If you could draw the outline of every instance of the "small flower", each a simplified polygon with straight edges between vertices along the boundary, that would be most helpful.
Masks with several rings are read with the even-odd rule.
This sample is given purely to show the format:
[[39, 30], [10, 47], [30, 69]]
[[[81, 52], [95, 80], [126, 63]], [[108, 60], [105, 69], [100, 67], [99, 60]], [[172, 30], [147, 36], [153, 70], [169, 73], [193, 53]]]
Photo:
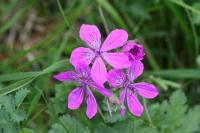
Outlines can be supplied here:
[[130, 80], [134, 80], [135, 79], [141, 75], [144, 69], [144, 66], [142, 62], [141, 63], [141, 59], [142, 61], [145, 54], [144, 51], [144, 47], [136, 42], [135, 41], [133, 42], [129, 41], [123, 48], [123, 52], [128, 56], [131, 63], [131, 65], [128, 69], [129, 77]]
[[[143, 107], [139, 101], [137, 97], [138, 94], [144, 98], [149, 99], [155, 98], [159, 93], [156, 87], [152, 84], [144, 82], [135, 83], [131, 83], [132, 79], [131, 81], [129, 78], [131, 76], [128, 76], [120, 70], [118, 69], [113, 69], [109, 71], [107, 76], [109, 85], [112, 87], [117, 88], [121, 88], [120, 96], [120, 100], [121, 104], [120, 111], [121, 116], [124, 116], [125, 112], [124, 104], [125, 100], [125, 98], [130, 112], [134, 115], [138, 117], [142, 115], [143, 111]], [[127, 74], [129, 75], [129, 73]]]
[[121, 29], [117, 29], [112, 31], [107, 37], [102, 45], [101, 44], [101, 35], [98, 28], [94, 25], [89, 25], [83, 24], [80, 29], [80, 32], [79, 32], [81, 40], [83, 40], [90, 48], [79, 47], [79, 48], [74, 49], [71, 55], [70, 59], [70, 63], [73, 65], [80, 64], [78, 63], [83, 62], [88, 65], [92, 63], [93, 63], [91, 70], [91, 75], [92, 79], [100, 85], [104, 85], [102, 84], [107, 81], [107, 72], [106, 67], [104, 63], [104, 60], [113, 67], [117, 69], [126, 68], [130, 67], [131, 64], [127, 56], [122, 52], [111, 52], [111, 50], [113, 50], [122, 46], [127, 42], [128, 36], [127, 32]]
[[144, 47], [136, 42], [134, 41], [131, 41], [127, 42], [127, 43], [123, 48], [124, 53], [128, 56], [129, 56], [130, 60], [143, 60], [144, 55], [145, 55], [144, 51]]
[[85, 96], [87, 106], [86, 113], [87, 117], [91, 119], [93, 117], [94, 117], [97, 112], [97, 103], [95, 98], [91, 90], [91, 88], [93, 88], [100, 93], [106, 97], [109, 97], [111, 94], [108, 90], [101, 86], [100, 86], [94, 82], [91, 78], [90, 73], [90, 69], [88, 65], [82, 64], [78, 64], [80, 65], [75, 66], [76, 71], [70, 71], [62, 72], [54, 76], [54, 78], [60, 81], [69, 81], [78, 83], [78, 87], [77, 87], [73, 90], [72, 90], [68, 96], [68, 108], [72, 110], [78, 109], [82, 103]]

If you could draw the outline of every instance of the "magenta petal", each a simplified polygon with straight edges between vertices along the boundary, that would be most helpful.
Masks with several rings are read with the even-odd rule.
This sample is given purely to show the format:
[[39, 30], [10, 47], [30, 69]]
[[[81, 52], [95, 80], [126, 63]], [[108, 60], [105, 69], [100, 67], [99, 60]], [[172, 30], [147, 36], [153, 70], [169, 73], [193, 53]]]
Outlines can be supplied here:
[[123, 53], [103, 53], [103, 58], [113, 67], [117, 69], [127, 68], [131, 66], [131, 62], [129, 60], [128, 56]]
[[129, 91], [128, 89], [127, 94], [127, 101], [128, 107], [131, 113], [136, 116], [139, 117], [142, 115], [143, 111], [143, 107], [137, 98], [130, 89]]
[[120, 93], [120, 100], [121, 104], [124, 104], [126, 93], [126, 89], [123, 89]]
[[78, 78], [77, 74], [73, 71], [65, 71], [67, 72], [62, 72], [58, 74], [53, 76], [54, 78], [60, 81], [74, 81]]
[[74, 109], [78, 109], [83, 101], [84, 96], [84, 92], [83, 88], [78, 87], [76, 88], [70, 92], [70, 94], [68, 96], [68, 108], [74, 110]]
[[108, 72], [107, 77], [107, 79], [110, 86], [116, 88], [118, 88], [122, 86], [126, 79], [126, 76], [121, 70], [117, 69], [112, 69]]
[[129, 56], [130, 52], [130, 51], [134, 46], [136, 43], [132, 42], [134, 43], [130, 42], [132, 43], [128, 42], [123, 46], [122, 50], [125, 54]]
[[158, 96], [159, 93], [157, 88], [152, 84], [144, 82], [139, 82], [141, 83], [137, 83], [133, 84], [134, 89], [136, 90], [138, 94], [145, 98], [149, 99], [156, 98], [154, 97]]
[[125, 110], [122, 106], [120, 109], [120, 116], [124, 117], [125, 115]]
[[120, 101], [121, 105], [120, 110], [120, 115], [123, 116], [125, 115], [125, 111], [124, 104], [126, 93], [126, 89], [123, 89], [120, 93]]
[[143, 73], [144, 67], [143, 63], [139, 60], [133, 60], [131, 63], [131, 67], [128, 68], [128, 77], [130, 81], [132, 81], [138, 77]]
[[89, 65], [83, 63], [79, 63], [79, 65], [76, 65], [75, 69], [76, 67], [76, 71], [79, 75], [79, 76], [87, 78], [90, 77], [90, 69]]
[[86, 100], [87, 105], [86, 114], [89, 119], [90, 119], [95, 116], [95, 115], [97, 112], [97, 105], [96, 100], [92, 92], [88, 89], [87, 92], [87, 102]]
[[76, 66], [80, 64], [80, 63], [84, 63], [88, 65], [89, 65], [94, 58], [95, 56], [94, 52], [90, 49], [88, 48], [80, 47], [75, 49], [74, 49], [71, 54], [70, 59], [70, 63], [74, 66]]
[[107, 81], [107, 72], [106, 67], [102, 59], [100, 58], [102, 57], [97, 57], [95, 60], [91, 69], [91, 76], [94, 81], [98, 84], [102, 86], [103, 86], [104, 82]]
[[101, 51], [108, 51], [114, 49], [115, 49], [124, 45], [128, 38], [128, 35], [126, 31], [125, 30], [117, 29], [115, 30], [113, 30], [107, 37], [102, 46]]
[[89, 46], [94, 49], [96, 49], [100, 48], [101, 42], [101, 35], [98, 29], [95, 25], [89, 25], [83, 24], [80, 29], [80, 32], [79, 32], [81, 40], [82, 40]]
[[111, 95], [111, 92], [107, 89], [95, 83], [91, 83], [90, 86], [103, 95], [103, 96], [108, 97]]

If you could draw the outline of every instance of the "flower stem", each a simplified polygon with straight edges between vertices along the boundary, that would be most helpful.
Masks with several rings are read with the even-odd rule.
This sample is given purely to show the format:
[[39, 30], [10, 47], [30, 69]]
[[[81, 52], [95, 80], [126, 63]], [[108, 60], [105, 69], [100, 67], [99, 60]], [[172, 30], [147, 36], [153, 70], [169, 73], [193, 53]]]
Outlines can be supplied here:
[[105, 18], [104, 14], [100, 5], [99, 4], [98, 8], [101, 20], [102, 20], [103, 24], [107, 34], [109, 34], [109, 30], [108, 25]]
[[99, 113], [105, 123], [105, 118], [102, 111], [100, 107], [98, 107], [98, 109]]
[[154, 125], [150, 115], [147, 107], [146, 101], [143, 97], [142, 100], [143, 98], [143, 103], [145, 110], [145, 112], [147, 116], [147, 118], [151, 127], [154, 128], [156, 128], [156, 126]]
[[106, 99], [106, 101], [108, 108], [110, 116], [112, 117], [112, 111], [110, 105], [108, 101], [108, 99]]

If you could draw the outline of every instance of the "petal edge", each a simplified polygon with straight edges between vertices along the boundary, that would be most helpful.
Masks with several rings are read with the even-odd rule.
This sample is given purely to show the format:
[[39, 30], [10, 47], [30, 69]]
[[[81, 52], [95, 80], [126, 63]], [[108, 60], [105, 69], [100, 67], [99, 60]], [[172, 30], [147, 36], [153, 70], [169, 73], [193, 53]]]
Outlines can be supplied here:
[[81, 39], [82, 40], [90, 47], [94, 49], [96, 49], [100, 48], [101, 42], [101, 35], [99, 29], [94, 25], [82, 24], [80, 28], [79, 35]]
[[128, 34], [125, 30], [121, 29], [117, 29], [112, 31], [111, 31], [109, 35], [107, 37], [102, 45], [101, 51], [107, 51], [118, 48], [124, 45], [128, 38]]

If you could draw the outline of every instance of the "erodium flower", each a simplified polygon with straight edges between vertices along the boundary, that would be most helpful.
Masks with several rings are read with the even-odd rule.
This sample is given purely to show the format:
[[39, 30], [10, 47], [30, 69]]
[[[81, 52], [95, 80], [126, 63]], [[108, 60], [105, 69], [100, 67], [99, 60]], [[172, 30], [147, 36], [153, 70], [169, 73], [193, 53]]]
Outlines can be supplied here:
[[80, 39], [84, 41], [89, 47], [89, 48], [80, 47], [73, 50], [73, 51], [70, 58], [70, 62], [72, 65], [76, 65], [80, 63], [81, 62], [88, 64], [88, 65], [92, 63], [91, 74], [92, 79], [100, 85], [103, 85], [104, 82], [107, 81], [107, 72], [106, 67], [104, 63], [104, 60], [113, 67], [117, 69], [127, 68], [131, 66], [131, 64], [129, 60], [127, 55], [126, 55], [122, 52], [114, 52], [110, 51], [113, 50], [122, 46], [125, 44], [128, 38], [128, 35], [126, 31], [121, 29], [116, 29], [111, 32], [107, 37], [101, 46], [101, 35], [98, 28], [94, 25], [89, 25], [83, 24], [80, 29]]
[[137, 77], [141, 75], [144, 69], [144, 66], [142, 62], [140, 61], [142, 61], [145, 54], [144, 51], [144, 47], [136, 42], [134, 41], [128, 41], [126, 45], [123, 48], [123, 52], [128, 56], [131, 63], [131, 66], [127, 69], [129, 74], [129, 79], [132, 80], [136, 79]]
[[138, 117], [142, 115], [143, 111], [143, 107], [139, 101], [137, 97], [138, 94], [144, 98], [149, 99], [155, 98], [159, 93], [156, 87], [152, 84], [144, 82], [134, 83], [130, 82], [133, 81], [129, 78], [130, 76], [131, 77], [129, 73], [128, 74], [129, 76], [126, 75], [125, 73], [118, 69], [111, 69], [108, 73], [108, 82], [111, 87], [117, 88], [121, 88], [120, 97], [120, 104], [121, 102], [120, 112], [121, 116], [124, 116], [125, 112], [124, 104], [126, 100], [129, 110], [132, 114]]
[[82, 103], [85, 98], [87, 106], [86, 113], [87, 117], [91, 119], [93, 117], [94, 117], [97, 112], [97, 103], [95, 98], [91, 90], [92, 89], [96, 90], [104, 96], [108, 98], [111, 94], [108, 90], [101, 86], [100, 86], [93, 81], [90, 74], [90, 69], [88, 65], [83, 64], [79, 63], [79, 64], [75, 66], [75, 71], [70, 71], [62, 72], [54, 76], [54, 78], [60, 81], [66, 81], [75, 82], [79, 85], [74, 89], [72, 90], [68, 96], [68, 108], [72, 110], [78, 109]]

